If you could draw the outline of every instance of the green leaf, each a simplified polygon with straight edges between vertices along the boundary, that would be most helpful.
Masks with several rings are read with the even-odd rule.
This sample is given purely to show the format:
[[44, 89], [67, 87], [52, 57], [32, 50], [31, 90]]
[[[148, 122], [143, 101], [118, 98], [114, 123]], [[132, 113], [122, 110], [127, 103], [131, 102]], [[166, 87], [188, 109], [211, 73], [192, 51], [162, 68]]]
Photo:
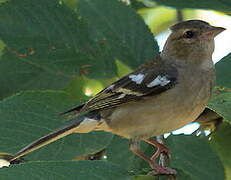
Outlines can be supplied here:
[[[189, 173], [184, 171], [181, 169], [176, 169], [177, 173], [177, 180], [193, 180], [193, 179]], [[158, 180], [163, 180], [161, 179], [160, 179]], [[168, 180], [167, 178], [166, 180]]]
[[[146, 175], [138, 175], [140, 176], [136, 176], [130, 180], [167, 180], [174, 179], [172, 178], [167, 175], [154, 176]], [[186, 174], [182, 171], [177, 169], [177, 180], [192, 180], [191, 177]]]
[[3, 54], [3, 50], [4, 50], [6, 45], [5, 44], [1, 39], [0, 42], [0, 56], [4, 55]]
[[210, 142], [213, 148], [215, 149], [223, 163], [225, 168], [226, 179], [228, 180], [231, 179], [231, 153], [230, 148], [231, 150], [231, 143], [230, 139], [231, 135], [231, 125], [225, 122], [219, 126], [217, 131], [216, 132], [212, 134], [212, 137]]
[[221, 59], [220, 61], [216, 63], [215, 68], [216, 66], [216, 78], [217, 76], [216, 85], [223, 87], [230, 88], [231, 88], [231, 78], [230, 80], [231, 74], [230, 68], [231, 66], [231, 52], [230, 54]]
[[0, 15], [1, 19], [0, 26], [2, 30], [0, 36], [7, 46], [9, 53], [13, 54], [21, 60], [23, 60], [30, 64], [36, 65], [51, 72], [63, 74], [67, 76], [71, 76], [75, 75], [79, 72], [82, 65], [87, 63], [83, 62], [83, 58], [86, 58], [88, 52], [90, 55], [91, 46], [87, 27], [82, 20], [78, 20], [77, 15], [71, 10], [64, 5], [61, 4], [56, 0], [49, 1], [41, 0], [39, 5], [36, 0], [21, 0], [23, 1], [12, 0], [12, 1], [5, 3], [0, 6]]
[[119, 60], [133, 68], [135, 68], [143, 62], [152, 60], [158, 53], [158, 46], [153, 37], [150, 31], [141, 18], [132, 8], [117, 0], [93, 0], [80, 0], [79, 7], [79, 11], [82, 17], [87, 20], [90, 30], [95, 41], [103, 42], [104, 46], [109, 49], [111, 54], [112, 54], [113, 60], [119, 59]]
[[218, 94], [214, 94], [211, 99], [208, 105], [209, 107], [210, 108], [220, 115], [226, 120], [228, 120], [231, 124], [231, 110], [230, 112], [231, 106], [231, 92], [218, 92]]
[[184, 172], [190, 176], [192, 180], [200, 180], [204, 179], [217, 180], [223, 180], [224, 178], [224, 170], [222, 165], [217, 155], [211, 148], [206, 139], [204, 139], [194, 136], [179, 135], [175, 136], [171, 136], [167, 138], [167, 144], [171, 151], [172, 158], [171, 163], [171, 167], [183, 170]]
[[[191, 175], [186, 172], [180, 169], [175, 169], [177, 172], [176, 179], [179, 180], [192, 180], [194, 179], [190, 176]], [[158, 176], [160, 177], [156, 180], [170, 180], [174, 179], [166, 175], [161, 175], [163, 176]], [[152, 180], [151, 178], [150, 180]], [[154, 178], [153, 180], [155, 180]]]
[[76, 10], [78, 2], [80, 1], [78, 0], [62, 0], [62, 2], [66, 4], [69, 8]]
[[147, 6], [143, 3], [145, 2], [139, 1], [130, 1], [130, 5], [133, 9], [137, 10], [145, 8]]
[[25, 89], [30, 90], [36, 89], [40, 90], [53, 89], [59, 90], [66, 86], [67, 83], [69, 79], [70, 78], [57, 73], [53, 73], [45, 70], [40, 67], [34, 65], [26, 62], [12, 55], [13, 54], [5, 53], [0, 59], [0, 85], [1, 83], [0, 90], [0, 99], [7, 96], [11, 95], [14, 93]]
[[[51, 82], [51, 79], [45, 77], [50, 75], [54, 79], [64, 79], [69, 80], [78, 75], [85, 75], [89, 77], [99, 78], [112, 77], [116, 76], [116, 67], [115, 60], [119, 59], [129, 66], [134, 68], [144, 62], [152, 59], [158, 52], [158, 46], [148, 28], [134, 10], [122, 3], [116, 0], [104, 1], [100, 0], [92, 1], [81, 0], [79, 11], [83, 18], [73, 10], [56, 0], [49, 1], [43, 0], [38, 4], [36, 0], [12, 0], [0, 5], [0, 37], [5, 44], [5, 56], [0, 58], [3, 63], [1, 68], [9, 71], [9, 73], [1, 74], [1, 79], [9, 79], [4, 88], [8, 90], [11, 89], [9, 93], [5, 92], [2, 96], [9, 95], [17, 90], [34, 89], [38, 87], [41, 89], [58, 89], [63, 88], [65, 83], [57, 81]], [[6, 60], [13, 59], [22, 64], [13, 75], [9, 64], [4, 64]], [[20, 83], [14, 83], [14, 79], [21, 79]], [[9, 86], [15, 84], [15, 89]], [[26, 78], [24, 74], [28, 71]], [[42, 83], [35, 83], [38, 81]], [[9, 87], [6, 87], [8, 83]]]
[[131, 70], [133, 69], [131, 69], [119, 60], [116, 60], [117, 68], [117, 72], [119, 76], [120, 77], [124, 76], [133, 71]]
[[90, 161], [68, 162], [57, 161], [51, 162], [45, 162], [41, 161], [39, 162], [32, 162], [16, 165], [6, 168], [0, 169], [0, 179], [9, 180], [39, 180], [43, 179], [44, 180], [52, 179], [59, 180], [129, 180], [130, 178], [128, 172], [121, 168], [111, 163], [102, 161]]
[[[107, 160], [117, 164], [125, 168], [125, 169], [134, 171], [135, 174], [142, 173], [147, 173], [150, 168], [148, 164], [143, 160], [137, 156], [132, 153], [129, 148], [129, 141], [126, 139], [122, 138], [118, 136], [114, 136], [113, 139], [110, 144], [107, 148]], [[146, 154], [150, 155], [155, 151], [154, 148], [150, 148], [147, 143], [143, 143], [141, 146], [142, 152], [143, 150]]]
[[148, 175], [138, 175], [140, 176], [136, 176], [130, 180], [159, 180], [158, 177], [156, 177]]
[[[63, 125], [64, 117], [60, 116], [59, 113], [64, 111], [73, 106], [76, 102], [71, 101], [65, 93], [52, 91], [45, 91], [43, 92], [24, 92], [5, 99], [0, 104], [0, 131], [2, 132], [0, 138], [0, 152], [14, 153], [33, 141], [42, 136]], [[112, 138], [112, 134], [101, 132], [95, 132], [88, 134], [74, 134], [57, 141], [30, 154], [26, 158], [33, 160], [66, 160], [71, 159], [77, 156], [97, 152], [104, 148], [108, 145]]]
[[5, 2], [9, 0], [0, 0], [0, 3], [4, 3]]
[[169, 0], [152, 0], [162, 5], [171, 6], [180, 9], [184, 8], [188, 8], [205, 9], [212, 9], [226, 12], [230, 12], [231, 8], [231, 2], [230, 0], [224, 1], [226, 0], [200, 0], [199, 2], [194, 0], [173, 0], [175, 1]]
[[[0, 78], [1, 88], [0, 86], [1, 97], [7, 96], [20, 90], [43, 89], [63, 89], [69, 80], [80, 71], [81, 67], [77, 64], [82, 62], [76, 58], [77, 44], [85, 45], [80, 42], [88, 42], [84, 28], [85, 27], [83, 23], [77, 20], [76, 14], [59, 3], [55, 0], [49, 1], [41, 0], [39, 5], [36, 0], [23, 0], [21, 1], [13, 0], [0, 5], [0, 37], [5, 44], [5, 50], [2, 57], [0, 57], [0, 70], [1, 74]], [[82, 39], [77, 37], [83, 37]]]
[[74, 99], [76, 99], [82, 102], [83, 103], [88, 100], [89, 100], [89, 96], [91, 97], [98, 93], [100, 91], [104, 88], [103, 84], [98, 80], [86, 78], [85, 76], [79, 76], [75, 78], [74, 78], [68, 85], [65, 89], [68, 93]]
[[79, 100], [84, 103], [84, 101], [88, 100], [90, 98], [86, 96], [84, 91], [84, 87], [85, 87], [88, 81], [86, 80], [87, 79], [81, 76], [79, 76], [70, 81], [68, 85], [65, 89], [68, 93], [69, 95], [70, 93], [71, 98]]

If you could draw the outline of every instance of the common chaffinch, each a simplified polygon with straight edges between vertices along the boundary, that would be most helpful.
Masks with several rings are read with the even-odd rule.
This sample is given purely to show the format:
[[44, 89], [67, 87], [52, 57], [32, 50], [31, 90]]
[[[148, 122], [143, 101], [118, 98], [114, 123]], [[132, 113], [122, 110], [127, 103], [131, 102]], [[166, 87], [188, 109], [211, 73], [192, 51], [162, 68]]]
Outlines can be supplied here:
[[[113, 83], [104, 89], [95, 96], [85, 103], [70, 110], [64, 113], [75, 113], [76, 118], [64, 126], [33, 142], [21, 150], [12, 157], [10, 161], [13, 161], [37, 149], [72, 133], [87, 133], [93, 131], [104, 131], [113, 133], [131, 140], [130, 149], [137, 155], [149, 163], [152, 169], [151, 174], [176, 174], [175, 170], [158, 165], [155, 160], [161, 152], [167, 152], [167, 147], [149, 138], [152, 136], [157, 136], [172, 131], [185, 125], [197, 119], [206, 106], [210, 97], [215, 77], [214, 66], [212, 59], [212, 54], [214, 50], [214, 37], [226, 29], [212, 26], [206, 22], [199, 20], [189, 20], [174, 25], [170, 28], [172, 32], [168, 38], [160, 55], [151, 61], [147, 62], [140, 66], [132, 72]], [[156, 147], [157, 150], [152, 157], [149, 157], [139, 150], [138, 141], [144, 141]]]

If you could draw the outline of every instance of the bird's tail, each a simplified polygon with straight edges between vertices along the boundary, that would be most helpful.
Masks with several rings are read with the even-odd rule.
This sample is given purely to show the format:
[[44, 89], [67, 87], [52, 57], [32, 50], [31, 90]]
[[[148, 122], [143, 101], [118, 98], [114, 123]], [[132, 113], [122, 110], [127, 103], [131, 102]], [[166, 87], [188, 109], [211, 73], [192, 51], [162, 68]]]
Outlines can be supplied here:
[[86, 116], [76, 117], [78, 118], [74, 120], [69, 122], [68, 124], [61, 127], [38, 139], [23, 148], [14, 155], [10, 160], [11, 161], [13, 161], [22, 157], [28, 154], [29, 153], [34, 151], [61, 138], [73, 133], [86, 133], [92, 131], [98, 126], [99, 122], [99, 118], [95, 115], [89, 115], [91, 116]]

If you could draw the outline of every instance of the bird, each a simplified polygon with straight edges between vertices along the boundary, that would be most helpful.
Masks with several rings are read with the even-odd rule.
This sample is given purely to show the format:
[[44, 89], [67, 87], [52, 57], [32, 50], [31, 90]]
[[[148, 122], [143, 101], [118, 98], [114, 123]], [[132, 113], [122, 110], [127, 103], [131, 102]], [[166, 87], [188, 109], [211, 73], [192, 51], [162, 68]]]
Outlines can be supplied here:
[[[112, 133], [123, 137], [129, 139], [129, 147], [131, 151], [149, 164], [151, 168], [150, 174], [154, 175], [163, 174], [176, 174], [175, 170], [168, 167], [163, 167], [157, 163], [157, 159], [161, 153], [168, 153], [168, 148], [164, 145], [150, 138], [170, 132], [196, 120], [206, 107], [210, 98], [215, 79], [215, 71], [212, 56], [214, 49], [214, 38], [226, 28], [213, 26], [206, 22], [201, 20], [189, 20], [187, 21], [182, 21], [170, 27], [171, 33], [166, 41], [162, 51], [153, 59], [141, 65], [133, 71], [112, 83], [86, 102], [71, 109], [62, 114], [73, 114], [75, 118], [61, 127], [36, 140], [22, 149], [13, 156], [9, 161], [14, 161], [19, 158], [24, 156], [33, 151], [72, 133], [87, 133], [93, 131], [103, 131]], [[150, 157], [146, 155], [140, 150], [139, 145], [141, 140], [157, 148], [156, 152]]]

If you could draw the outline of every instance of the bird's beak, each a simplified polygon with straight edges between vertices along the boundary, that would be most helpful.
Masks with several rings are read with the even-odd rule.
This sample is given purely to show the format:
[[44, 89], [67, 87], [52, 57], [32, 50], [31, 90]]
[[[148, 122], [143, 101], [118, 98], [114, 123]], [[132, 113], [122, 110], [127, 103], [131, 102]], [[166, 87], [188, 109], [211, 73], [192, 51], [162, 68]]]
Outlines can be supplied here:
[[209, 33], [213, 35], [214, 37], [219, 34], [225, 30], [227, 30], [225, 28], [221, 27], [219, 27], [211, 26], [211, 30], [210, 28]]
[[209, 40], [213, 38], [225, 30], [227, 30], [225, 28], [221, 27], [210, 26], [202, 35], [202, 38], [206, 40]]

